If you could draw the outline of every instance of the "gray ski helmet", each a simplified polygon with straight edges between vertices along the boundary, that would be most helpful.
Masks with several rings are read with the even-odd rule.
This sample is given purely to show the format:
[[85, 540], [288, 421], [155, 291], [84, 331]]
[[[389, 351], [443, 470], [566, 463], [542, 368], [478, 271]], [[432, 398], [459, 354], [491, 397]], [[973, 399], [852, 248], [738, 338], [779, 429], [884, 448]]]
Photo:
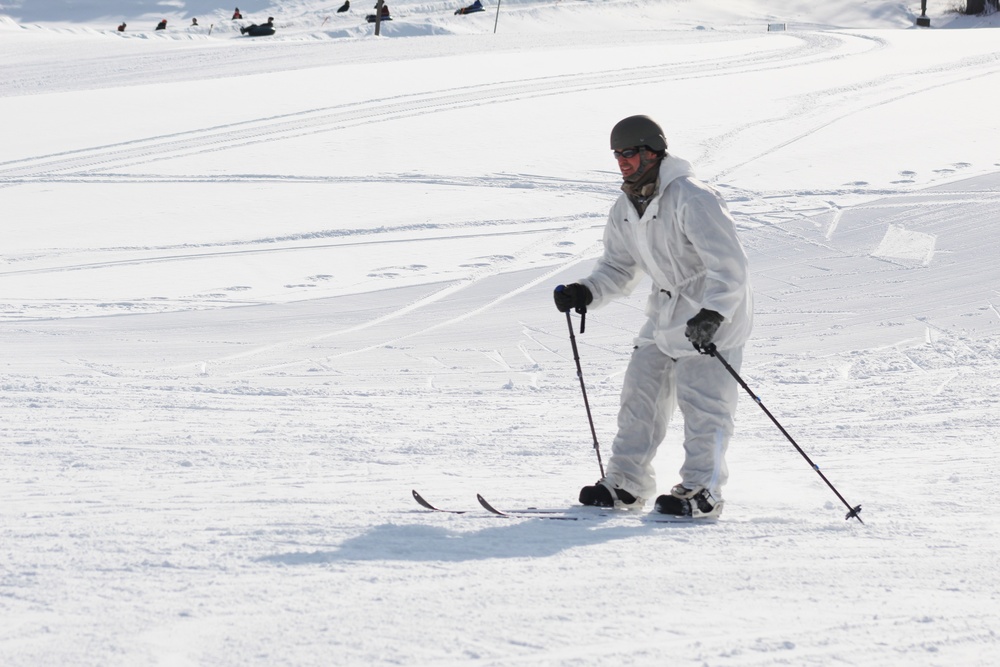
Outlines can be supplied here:
[[661, 152], [667, 150], [667, 141], [661, 128], [657, 123], [647, 116], [643, 115], [634, 115], [626, 118], [618, 122], [611, 131], [610, 144], [612, 150], [641, 146], [647, 146], [654, 151]]

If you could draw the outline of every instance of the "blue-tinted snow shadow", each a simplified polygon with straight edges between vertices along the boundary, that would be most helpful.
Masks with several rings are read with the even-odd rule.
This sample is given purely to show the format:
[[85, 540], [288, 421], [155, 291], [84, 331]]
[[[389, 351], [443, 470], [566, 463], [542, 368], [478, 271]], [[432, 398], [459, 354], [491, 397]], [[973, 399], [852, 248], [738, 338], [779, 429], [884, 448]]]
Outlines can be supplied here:
[[[292, 565], [306, 565], [348, 561], [433, 561], [458, 562], [497, 558], [514, 558], [551, 556], [571, 548], [601, 544], [648, 534], [663, 534], [673, 540], [688, 541], [694, 537], [691, 524], [644, 523], [635, 517], [626, 518], [627, 525], [619, 518], [608, 516], [608, 520], [594, 519], [583, 521], [557, 521], [541, 519], [513, 520], [487, 518], [481, 519], [495, 524], [475, 531], [454, 530], [441, 526], [384, 524], [376, 526], [329, 551], [290, 552], [261, 557], [258, 561]], [[695, 531], [713, 530], [711, 526], [699, 526]]]

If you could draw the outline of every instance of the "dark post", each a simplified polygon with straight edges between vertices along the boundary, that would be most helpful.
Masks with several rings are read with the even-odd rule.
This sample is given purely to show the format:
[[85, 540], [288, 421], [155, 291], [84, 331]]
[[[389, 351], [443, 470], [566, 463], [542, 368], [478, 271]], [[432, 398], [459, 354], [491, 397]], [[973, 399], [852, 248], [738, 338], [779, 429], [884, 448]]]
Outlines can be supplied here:
[[383, 4], [384, 0], [377, 0], [377, 3], [375, 7], [376, 11], [375, 25], [375, 29], [374, 34], [379, 37], [380, 33], [380, 27], [382, 11]]
[[926, 15], [926, 0], [921, 0], [921, 16], [916, 19], [916, 25], [920, 27], [930, 27], [930, 19]]

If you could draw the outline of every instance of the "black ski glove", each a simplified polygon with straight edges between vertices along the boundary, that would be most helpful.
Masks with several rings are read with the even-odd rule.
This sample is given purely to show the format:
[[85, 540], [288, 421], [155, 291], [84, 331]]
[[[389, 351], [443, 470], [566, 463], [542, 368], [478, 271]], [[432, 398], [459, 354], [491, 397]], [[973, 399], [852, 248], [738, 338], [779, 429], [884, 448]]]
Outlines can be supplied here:
[[584, 312], [586, 308], [593, 300], [593, 296], [590, 290], [584, 285], [578, 283], [574, 283], [569, 285], [560, 285], [556, 287], [553, 295], [556, 307], [561, 312], [566, 312], [575, 308], [579, 312]]
[[722, 315], [715, 311], [702, 308], [700, 312], [688, 321], [685, 335], [699, 352], [704, 352], [704, 348], [711, 343], [717, 331], [724, 319]]

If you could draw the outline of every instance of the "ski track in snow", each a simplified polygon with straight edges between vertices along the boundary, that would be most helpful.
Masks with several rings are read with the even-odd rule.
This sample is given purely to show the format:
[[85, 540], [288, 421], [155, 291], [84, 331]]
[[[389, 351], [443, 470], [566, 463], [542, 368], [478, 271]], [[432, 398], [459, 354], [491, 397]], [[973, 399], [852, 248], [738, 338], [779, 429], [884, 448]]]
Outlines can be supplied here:
[[255, 144], [331, 131], [359, 124], [388, 122], [408, 116], [534, 97], [565, 94], [572, 91], [630, 86], [639, 83], [659, 83], [687, 77], [723, 76], [769, 68], [785, 68], [794, 63], [806, 64], [818, 58], [830, 58], [829, 52], [840, 46], [845, 38], [820, 34], [797, 36], [800, 46], [786, 51], [747, 54], [745, 63], [727, 58], [714, 61], [698, 61], [595, 73], [585, 73], [476, 86], [404, 96], [400, 99], [375, 99], [334, 108], [311, 109], [277, 117], [257, 119], [224, 126], [207, 128], [171, 135], [76, 151], [66, 155], [43, 156], [0, 162], [0, 182], [8, 186], [32, 180], [51, 181], [62, 173], [95, 172], [136, 166], [186, 155], [232, 150]]
[[[28, 158], [0, 163], [0, 187], [33, 182], [135, 182], [135, 177], [112, 174], [98, 177], [96, 173], [209, 152], [236, 150], [250, 145], [334, 130], [357, 123], [388, 122], [400, 117], [487, 103], [543, 95], [556, 95], [583, 89], [589, 90], [690, 77], [719, 76], [813, 62], [818, 59], [839, 59], [851, 39], [857, 39], [865, 49], [870, 42], [882, 49], [883, 43], [875, 38], [807, 33], [795, 36], [792, 48], [777, 51], [752, 52], [735, 61], [731, 57], [597, 73], [587, 73], [466, 87], [451, 90], [352, 103], [343, 108], [312, 109], [276, 117], [255, 120], [61, 154]], [[18, 269], [0, 274], [23, 274], [61, 270], [90, 270], [155, 262], [216, 258], [219, 253], [152, 255], [144, 251], [137, 256], [130, 252], [131, 258], [53, 267]], [[322, 250], [329, 245], [296, 243], [278, 249], [270, 242], [265, 249], [222, 251], [228, 254]], [[512, 182], [510, 175], [492, 180], [491, 186], [519, 187], [521, 183], [534, 189], [546, 187], [544, 179], [531, 178]], [[153, 309], [176, 307], [185, 302], [174, 299], [154, 304]], [[585, 187], [580, 191], [595, 192], [607, 189]], [[852, 45], [846, 51], [856, 54], [860, 50]], [[182, 181], [190, 182], [198, 177], [185, 176]], [[232, 182], [232, 177], [216, 181]], [[130, 300], [128, 309], [136, 307]]]

